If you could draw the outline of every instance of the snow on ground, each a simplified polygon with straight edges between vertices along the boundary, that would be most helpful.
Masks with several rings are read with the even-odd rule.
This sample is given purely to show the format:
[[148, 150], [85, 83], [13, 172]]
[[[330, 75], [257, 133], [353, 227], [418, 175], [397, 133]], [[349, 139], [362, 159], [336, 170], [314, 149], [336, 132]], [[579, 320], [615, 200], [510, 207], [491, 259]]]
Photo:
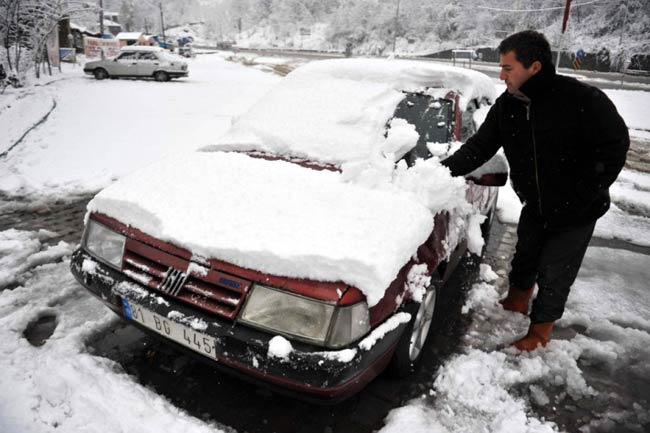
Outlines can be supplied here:
[[[556, 339], [545, 349], [520, 358], [498, 347], [526, 331], [527, 321], [522, 315], [503, 312], [497, 303], [499, 295], [491, 281], [478, 282], [470, 293], [465, 310], [475, 318], [461, 353], [442, 366], [428, 396], [391, 412], [383, 432], [420, 431], [458, 432], [475, 431], [510, 432], [550, 432], [555, 426], [530, 411], [582, 402], [605, 402], [584, 423], [594, 430], [650, 423], [647, 401], [635, 402], [622, 409], [618, 402], [628, 403], [619, 386], [607, 391], [585, 380], [584, 370], [595, 366], [607, 371], [625, 371], [631, 386], [649, 386], [650, 308], [647, 293], [649, 256], [618, 250], [590, 248], [568, 303], [565, 317], [558, 323]], [[88, 354], [84, 341], [119, 320], [72, 279], [67, 256], [72, 246], [63, 243], [49, 249], [41, 243], [51, 234], [10, 230], [0, 233], [0, 286], [17, 287], [0, 291], [0, 432], [24, 432], [131, 431], [134, 424], [144, 431], [220, 431], [220, 426], [207, 424], [183, 412], [123, 372], [115, 362]], [[280, 79], [225, 62], [215, 55], [190, 60], [190, 78], [170, 83], [124, 80], [99, 82], [83, 77], [79, 68], [66, 70], [63, 79], [34, 90], [43, 101], [57, 100], [57, 107], [47, 120], [6, 157], [0, 157], [0, 193], [11, 194], [65, 196], [73, 192], [91, 191], [111, 183], [115, 179], [166, 154], [203, 146], [228, 128], [231, 117], [240, 114]], [[612, 189], [613, 209], [597, 224], [596, 235], [646, 243], [650, 232], [647, 217], [629, 212], [646, 213], [649, 176], [626, 169]], [[27, 115], [38, 121], [45, 109], [31, 100], [20, 101], [15, 89], [8, 89], [0, 109], [0, 121], [13, 132], [0, 136], [0, 149], [7, 149], [18, 136]], [[612, 96], [626, 122], [639, 130], [650, 129], [650, 116], [634, 117], [638, 107], [647, 107], [648, 92], [630, 92]], [[22, 334], [29, 323], [46, 315], [56, 315], [57, 330], [43, 346], [31, 347]], [[518, 217], [516, 200], [501, 192], [500, 209]], [[8, 106], [14, 104], [34, 107], [14, 111]], [[110, 147], [103, 144], [111, 137]]]
[[3, 136], [0, 142], [0, 154], [7, 152], [14, 143], [18, 142], [25, 133], [36, 123], [42, 119], [54, 108], [55, 102], [51, 97], [42, 98], [43, 96], [34, 92], [24, 94], [21, 98], [12, 98], [0, 107], [0, 131], [3, 131]]
[[[75, 281], [69, 270], [69, 254], [73, 246], [64, 243], [53, 251], [40, 244], [41, 234], [11, 230], [1, 233], [0, 242], [4, 270], [16, 272], [22, 284], [17, 288], [0, 292], [0, 389], [0, 431], [4, 433], [56, 432], [122, 432], [139, 430], [155, 432], [164, 431], [220, 432], [219, 427], [199, 420], [181, 411], [151, 390], [137, 383], [114, 362], [88, 353], [84, 343], [88, 338], [118, 320], [116, 316]], [[56, 316], [56, 331], [43, 346], [33, 347], [22, 334], [30, 322], [49, 315]], [[21, 262], [38, 263], [45, 255], [49, 256], [50, 262], [26, 271]]]
[[629, 382], [623, 386], [636, 386], [641, 390], [650, 384], [650, 301], [647, 295], [647, 282], [650, 278], [650, 257], [632, 252], [602, 248], [589, 248], [582, 268], [568, 300], [564, 317], [557, 323], [554, 340], [544, 349], [539, 349], [527, 355], [517, 355], [515, 349], [500, 349], [526, 332], [529, 321], [523, 315], [504, 311], [498, 303], [500, 296], [493, 284], [485, 280], [474, 285], [468, 296], [465, 312], [473, 311], [473, 321], [460, 354], [451, 359], [440, 368], [429, 394], [391, 412], [381, 433], [404, 432], [479, 432], [506, 433], [517, 432], [538, 433], [556, 431], [558, 426], [537, 416], [536, 412], [555, 409], [572, 413], [564, 407], [584, 405], [596, 410], [583, 422], [585, 431], [641, 431], [650, 420], [649, 401], [632, 401], [615, 386], [599, 386], [586, 380], [584, 370], [596, 366], [604, 372], [618, 376], [619, 371]]
[[[650, 246], [650, 175], [625, 168], [610, 189], [610, 194], [612, 202], [610, 209], [603, 217], [599, 219], [594, 232], [594, 236], [606, 239], [616, 239], [626, 241], [641, 246]], [[517, 224], [522, 205], [509, 183], [499, 191], [498, 206], [498, 218], [502, 223]]]
[[[468, 297], [464, 311], [473, 313], [473, 322], [459, 354], [441, 366], [429, 393], [391, 412], [381, 432], [551, 432], [556, 426], [535, 414], [542, 408], [587, 404], [595, 405], [599, 410], [585, 421], [593, 431], [608, 426], [633, 428], [649, 422], [648, 402], [633, 402], [617, 388], [603, 388], [588, 382], [583, 370], [597, 365], [604, 371], [623, 371], [630, 383], [642, 387], [650, 384], [650, 299], [645, 295], [650, 277], [650, 257], [626, 251], [603, 248], [590, 248], [569, 300], [564, 318], [558, 323], [557, 336], [548, 347], [520, 357], [501, 347], [526, 331], [527, 321], [523, 315], [503, 311], [498, 304], [499, 295], [493, 283], [493, 274], [482, 264], [483, 280], [475, 284]], [[127, 374], [115, 362], [89, 354], [84, 343], [119, 319], [75, 282], [69, 271], [68, 254], [72, 246], [64, 245], [55, 253], [40, 244], [41, 234], [11, 230], [4, 232], [0, 242], [7, 269], [20, 275], [21, 286], [0, 292], [0, 369], [0, 431], [10, 433], [24, 432], [133, 431], [168, 431], [219, 432], [226, 428], [202, 421], [180, 410]], [[30, 322], [48, 315], [56, 316], [56, 330], [43, 346], [35, 347], [29, 344], [22, 334]], [[35, 262], [44, 254], [48, 254], [52, 262], [27, 270], [20, 267], [23, 260]], [[278, 356], [282, 350], [274, 346], [268, 356]]]
[[648, 100], [648, 92], [643, 92], [624, 90], [606, 89], [605, 92], [614, 103], [630, 130], [630, 136], [650, 139], [650, 104]]
[[230, 127], [232, 117], [241, 114], [264, 94], [278, 81], [279, 77], [227, 62], [217, 55], [206, 55], [188, 60], [190, 77], [163, 83], [146, 80], [112, 80], [98, 81], [84, 75], [81, 68], [64, 64], [65, 78], [42, 88], [33, 96], [15, 102], [15, 108], [0, 110], [0, 125], [10, 125], [9, 134], [0, 134], [0, 152], [12, 145], [25, 127], [38, 121], [54, 99], [57, 105], [45, 124], [31, 132], [6, 158], [0, 158], [0, 192], [11, 195], [49, 195], [64, 196], [73, 193], [96, 191], [120, 177], [165, 155], [186, 151], [208, 144]]

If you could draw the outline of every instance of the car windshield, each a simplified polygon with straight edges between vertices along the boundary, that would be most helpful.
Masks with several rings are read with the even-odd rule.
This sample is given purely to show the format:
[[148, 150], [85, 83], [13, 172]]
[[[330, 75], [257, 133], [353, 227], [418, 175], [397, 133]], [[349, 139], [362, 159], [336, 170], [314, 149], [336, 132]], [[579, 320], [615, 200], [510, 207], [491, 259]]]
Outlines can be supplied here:
[[417, 158], [428, 158], [432, 156], [427, 147], [427, 143], [445, 143], [449, 142], [452, 136], [453, 128], [452, 116], [453, 110], [453, 104], [451, 100], [442, 98], [436, 98], [426, 94], [416, 93], [407, 93], [406, 96], [398, 106], [395, 112], [395, 118], [405, 119], [409, 124], [414, 125], [419, 137], [417, 144], [404, 158], [407, 162], [409, 166], [413, 165]]

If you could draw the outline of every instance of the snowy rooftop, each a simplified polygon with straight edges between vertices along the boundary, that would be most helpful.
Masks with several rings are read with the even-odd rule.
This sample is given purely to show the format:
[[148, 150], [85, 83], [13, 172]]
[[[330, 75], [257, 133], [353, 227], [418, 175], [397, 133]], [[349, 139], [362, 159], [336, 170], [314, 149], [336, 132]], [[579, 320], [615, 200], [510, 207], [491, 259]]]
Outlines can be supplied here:
[[290, 74], [246, 114], [236, 120], [231, 131], [203, 150], [216, 150], [226, 148], [257, 150], [296, 157], [338, 165], [347, 162], [367, 159], [384, 136], [386, 126], [400, 101], [404, 98], [404, 91], [429, 92], [434, 96], [444, 96], [447, 89], [459, 92], [462, 109], [472, 99], [495, 99], [496, 93], [493, 83], [487, 76], [479, 72], [450, 66], [418, 61], [374, 59], [338, 59], [313, 62], [299, 68]]
[[134, 45], [129, 45], [131, 46], [125, 46], [121, 48], [121, 51], [140, 51], [149, 52], [153, 51], [158, 52], [164, 52], [164, 51], [161, 47], [157, 46]]
[[144, 34], [141, 32], [121, 32], [116, 35], [116, 39], [123, 40], [136, 40], [140, 38]]

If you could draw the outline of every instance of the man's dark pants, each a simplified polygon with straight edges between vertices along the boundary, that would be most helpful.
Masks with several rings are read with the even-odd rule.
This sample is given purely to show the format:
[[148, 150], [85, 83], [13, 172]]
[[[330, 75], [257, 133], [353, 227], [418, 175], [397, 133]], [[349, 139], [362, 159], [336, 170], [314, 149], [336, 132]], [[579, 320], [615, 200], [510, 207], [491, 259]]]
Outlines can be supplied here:
[[539, 290], [530, 315], [531, 323], [540, 323], [558, 320], [562, 316], [571, 286], [575, 280], [594, 230], [596, 221], [578, 226], [558, 228], [549, 228], [524, 205], [520, 218], [517, 231], [518, 239], [509, 277], [511, 287], [522, 290], [530, 289], [537, 282]]

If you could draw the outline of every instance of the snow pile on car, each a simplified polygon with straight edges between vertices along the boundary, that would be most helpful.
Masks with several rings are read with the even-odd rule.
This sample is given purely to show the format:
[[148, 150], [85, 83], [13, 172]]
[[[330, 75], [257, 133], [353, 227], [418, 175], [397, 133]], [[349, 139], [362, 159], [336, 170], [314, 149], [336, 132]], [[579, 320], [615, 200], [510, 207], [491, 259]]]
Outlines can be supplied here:
[[240, 266], [276, 275], [326, 281], [342, 281], [357, 287], [365, 293], [371, 305], [377, 302], [400, 269], [429, 235], [433, 226], [432, 215], [426, 207], [395, 190], [372, 190], [344, 181], [338, 172], [313, 170], [283, 161], [270, 161], [232, 152], [205, 153], [195, 152], [180, 158], [169, 158], [130, 175], [99, 193], [89, 204], [88, 210], [109, 215], [150, 235], [183, 247], [202, 257], [218, 258]]
[[[89, 211], [103, 213], [159, 239], [186, 248], [197, 256], [215, 258], [273, 275], [332, 282], [341, 281], [362, 290], [371, 306], [378, 302], [401, 268], [409, 262], [433, 230], [433, 215], [445, 210], [451, 215], [445, 246], [449, 254], [468, 233], [470, 251], [479, 253], [483, 243], [479, 228], [483, 218], [465, 199], [466, 184], [463, 178], [453, 178], [437, 159], [420, 160], [411, 168], [400, 158], [417, 143], [418, 135], [413, 126], [401, 119], [390, 119], [404, 95], [400, 89], [425, 91], [427, 86], [435, 86], [435, 93], [446, 86], [461, 90], [465, 99], [491, 96], [495, 90], [490, 80], [480, 73], [418, 62], [374, 60], [321, 61], [304, 67], [237, 122], [230, 137], [239, 144], [210, 146], [201, 151], [160, 162], [123, 179], [100, 193], [89, 205]], [[318, 171], [284, 161], [271, 161], [228, 150], [246, 150], [302, 158], [316, 163], [337, 165], [341, 171]], [[242, 134], [254, 138], [260, 146], [241, 145]], [[384, 137], [387, 121], [392, 126]]]
[[247, 113], [236, 120], [231, 131], [204, 150], [234, 149], [241, 150], [255, 150], [337, 165], [347, 162], [366, 159], [384, 139], [384, 133], [397, 105], [405, 96], [403, 92], [428, 92], [437, 97], [444, 96], [451, 88], [459, 93], [459, 104], [463, 109], [471, 99], [495, 99], [496, 93], [493, 83], [486, 75], [475, 71], [444, 65], [414, 61], [374, 59], [340, 59], [313, 62], [299, 68], [290, 74]]

